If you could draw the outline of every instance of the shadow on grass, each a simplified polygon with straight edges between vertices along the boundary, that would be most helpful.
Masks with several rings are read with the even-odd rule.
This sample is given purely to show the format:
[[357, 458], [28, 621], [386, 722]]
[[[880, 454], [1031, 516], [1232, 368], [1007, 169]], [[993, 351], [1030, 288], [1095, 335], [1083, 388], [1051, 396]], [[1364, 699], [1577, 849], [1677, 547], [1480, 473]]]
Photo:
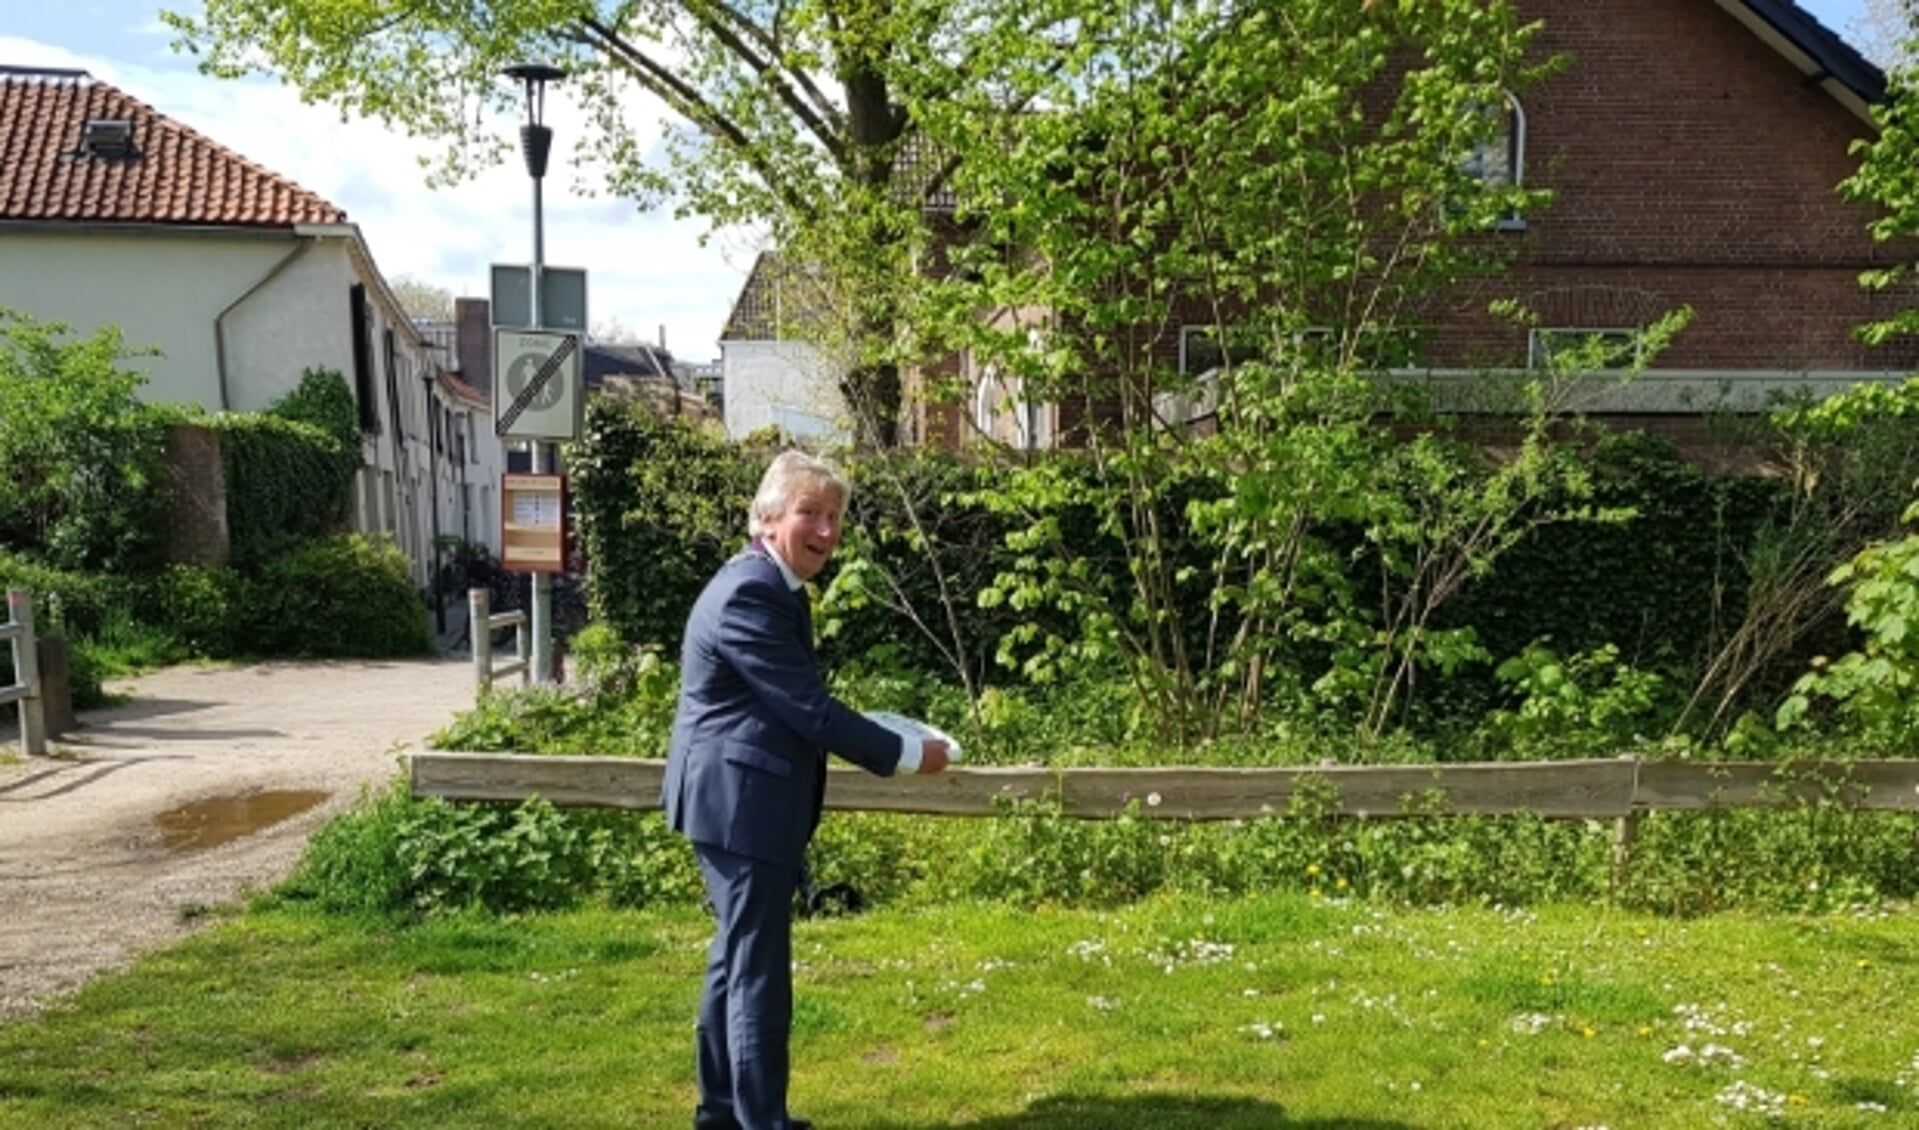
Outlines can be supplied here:
[[[974, 1121], [937, 1124], [962, 1130], [1117, 1130], [1122, 1127], [1143, 1130], [1262, 1130], [1273, 1127], [1286, 1127], [1298, 1130], [1408, 1130], [1411, 1124], [1358, 1118], [1291, 1120], [1279, 1104], [1241, 1097], [1217, 1098], [1150, 1094], [1123, 1096], [1051, 1096], [1040, 1099], [1021, 1112]], [[887, 1124], [883, 1130], [933, 1130], [929, 1124]]]

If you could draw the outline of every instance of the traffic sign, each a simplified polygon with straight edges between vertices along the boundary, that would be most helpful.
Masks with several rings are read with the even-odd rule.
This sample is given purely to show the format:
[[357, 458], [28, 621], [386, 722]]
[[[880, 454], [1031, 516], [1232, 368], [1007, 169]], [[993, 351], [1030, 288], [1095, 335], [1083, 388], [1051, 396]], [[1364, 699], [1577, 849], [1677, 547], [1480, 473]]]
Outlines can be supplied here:
[[493, 326], [520, 329], [575, 330], [584, 332], [587, 328], [587, 271], [582, 268], [542, 266], [540, 270], [540, 298], [539, 325], [534, 324], [532, 312], [532, 266], [525, 264], [495, 264], [490, 268], [490, 307]]
[[579, 437], [584, 397], [581, 345], [579, 334], [499, 329], [495, 330], [494, 430], [498, 436], [546, 440], [573, 440]]

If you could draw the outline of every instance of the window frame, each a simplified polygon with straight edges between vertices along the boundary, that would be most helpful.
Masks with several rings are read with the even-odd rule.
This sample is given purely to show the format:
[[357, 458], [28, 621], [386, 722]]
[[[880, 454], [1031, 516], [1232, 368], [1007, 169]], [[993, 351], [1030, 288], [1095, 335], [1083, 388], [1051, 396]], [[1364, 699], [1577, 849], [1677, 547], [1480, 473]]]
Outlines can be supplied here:
[[[1490, 151], [1494, 143], [1502, 139], [1506, 166], [1506, 179], [1500, 183], [1510, 188], [1523, 189], [1525, 185], [1525, 158], [1527, 135], [1527, 117], [1523, 104], [1512, 91], [1502, 88], [1505, 111], [1502, 117], [1505, 124], [1504, 130], [1482, 142], [1476, 143], [1461, 161], [1462, 172], [1483, 184], [1487, 182], [1482, 161], [1477, 172], [1472, 166], [1482, 154]], [[1516, 232], [1527, 230], [1527, 219], [1515, 212], [1508, 212], [1493, 222], [1493, 231]]]
[[1623, 363], [1586, 371], [1601, 373], [1616, 373], [1629, 371], [1644, 361], [1644, 327], [1616, 326], [1536, 326], [1529, 328], [1527, 370], [1533, 372], [1550, 372], [1549, 361], [1552, 355], [1548, 343], [1555, 338], [1565, 339], [1577, 348], [1594, 337], [1605, 339], [1616, 337], [1623, 338], [1630, 346], [1630, 355], [1623, 358]]

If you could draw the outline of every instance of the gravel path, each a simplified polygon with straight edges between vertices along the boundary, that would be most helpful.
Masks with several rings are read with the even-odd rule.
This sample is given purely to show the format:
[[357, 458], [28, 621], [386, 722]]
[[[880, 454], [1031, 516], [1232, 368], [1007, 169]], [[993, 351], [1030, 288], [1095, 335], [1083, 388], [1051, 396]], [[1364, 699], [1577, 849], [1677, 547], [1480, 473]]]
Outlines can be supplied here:
[[[232, 668], [176, 668], [116, 684], [111, 689], [135, 696], [126, 706], [82, 714], [82, 728], [53, 741], [58, 756], [0, 763], [0, 1019], [29, 1015], [98, 973], [123, 966], [146, 950], [185, 935], [204, 911], [283, 878], [314, 828], [353, 802], [363, 785], [386, 781], [397, 771], [398, 754], [445, 724], [472, 701], [471, 671], [464, 659], [378, 662], [284, 663]], [[306, 808], [244, 835], [240, 829], [266, 821], [274, 805]]]

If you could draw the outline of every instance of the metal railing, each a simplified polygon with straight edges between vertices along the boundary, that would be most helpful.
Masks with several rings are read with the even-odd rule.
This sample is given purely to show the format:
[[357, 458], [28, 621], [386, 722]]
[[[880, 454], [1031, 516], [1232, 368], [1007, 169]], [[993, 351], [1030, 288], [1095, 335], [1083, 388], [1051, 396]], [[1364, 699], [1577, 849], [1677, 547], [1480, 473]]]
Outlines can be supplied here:
[[7, 589], [8, 619], [0, 625], [0, 640], [11, 645], [15, 683], [0, 688], [0, 706], [18, 702], [21, 750], [27, 756], [43, 756], [46, 749], [45, 707], [38, 667], [38, 657], [30, 593], [20, 589]]
[[[476, 587], [469, 589], [469, 626], [472, 660], [477, 692], [483, 694], [489, 691], [495, 680], [518, 674], [522, 685], [527, 685], [531, 669], [527, 614], [523, 609], [493, 615], [490, 611], [490, 597], [488, 589]], [[493, 658], [492, 636], [494, 632], [509, 627], [514, 628], [515, 660], [495, 666]]]

